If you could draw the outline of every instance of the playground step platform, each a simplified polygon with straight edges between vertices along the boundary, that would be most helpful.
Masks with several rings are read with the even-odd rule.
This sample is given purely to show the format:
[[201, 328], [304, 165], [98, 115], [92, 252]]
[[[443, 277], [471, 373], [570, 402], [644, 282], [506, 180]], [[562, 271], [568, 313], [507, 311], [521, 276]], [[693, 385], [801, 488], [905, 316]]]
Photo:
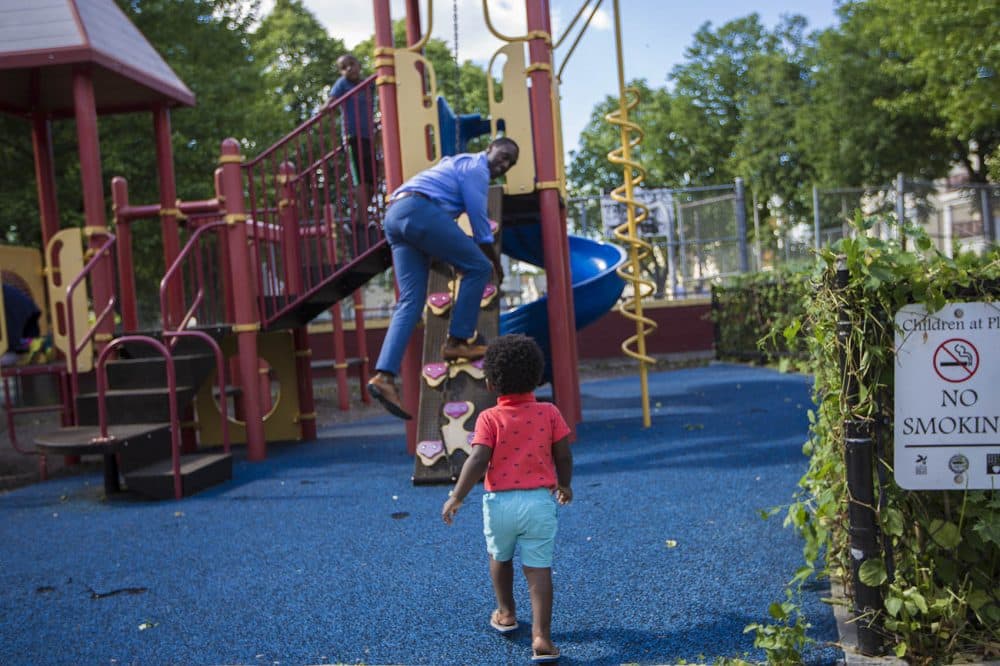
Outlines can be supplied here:
[[[189, 354], [212, 354], [213, 350], [207, 342], [200, 338], [193, 336], [182, 336], [171, 339], [170, 351], [173, 357]], [[140, 342], [126, 342], [121, 346], [120, 357], [125, 358], [143, 358], [148, 357], [163, 358], [158, 350], [149, 344]], [[215, 326], [199, 326], [189, 327], [189, 331], [200, 331], [219, 341], [232, 332], [231, 327], [227, 325], [217, 325]], [[162, 342], [162, 330], [145, 330], [127, 334], [153, 338]], [[126, 334], [120, 331], [116, 335], [121, 336]]]
[[[118, 358], [107, 362], [106, 367], [109, 389], [139, 389], [166, 385], [166, 373], [165, 360], [161, 357]], [[215, 354], [188, 353], [173, 356], [176, 380], [178, 386], [198, 386], [215, 367]], [[96, 373], [89, 373], [80, 377], [80, 393], [96, 393]]]
[[[180, 471], [182, 496], [187, 497], [208, 488], [230, 480], [232, 476], [232, 455], [224, 453], [200, 453], [182, 455], [180, 459]], [[171, 458], [167, 458], [143, 468], [134, 470], [125, 474], [125, 480], [128, 490], [152, 499], [174, 499], [174, 478]]]
[[108, 439], [101, 439], [99, 426], [75, 426], [63, 428], [36, 436], [34, 440], [37, 452], [45, 455], [68, 456], [83, 456], [102, 455], [104, 460], [104, 486], [106, 494], [111, 495], [120, 492], [119, 473], [141, 468], [171, 455], [171, 432], [169, 423], [113, 425], [108, 427]]
[[[108, 423], [116, 425], [170, 422], [169, 392], [165, 385], [150, 388], [118, 389], [106, 391], [107, 411]], [[76, 401], [78, 420], [81, 425], [98, 425], [98, 394], [94, 392], [78, 394]], [[197, 391], [195, 386], [178, 386], [176, 391], [177, 407], [182, 410], [191, 403]]]
[[55, 455], [100, 455], [114, 453], [123, 453], [149, 446], [162, 438], [165, 433], [169, 443], [169, 423], [164, 423], [113, 425], [108, 428], [109, 440], [100, 440], [100, 429], [96, 426], [71, 426], [38, 435], [34, 439], [38, 452]]

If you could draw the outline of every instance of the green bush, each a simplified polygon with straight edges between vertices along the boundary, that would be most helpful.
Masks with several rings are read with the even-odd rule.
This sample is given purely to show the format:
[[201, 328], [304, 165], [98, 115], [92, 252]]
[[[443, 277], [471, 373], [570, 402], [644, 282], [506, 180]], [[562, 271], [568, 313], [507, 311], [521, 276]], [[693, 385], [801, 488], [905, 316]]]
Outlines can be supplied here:
[[786, 330], [797, 332], [797, 327], [804, 317], [806, 299], [811, 292], [810, 275], [811, 265], [787, 266], [776, 271], [738, 276], [721, 285], [714, 285], [712, 291], [712, 317], [716, 327], [716, 353], [719, 358], [782, 364], [784, 368], [794, 361], [801, 362], [807, 358], [805, 346], [796, 343], [794, 335], [783, 335]]
[[[878, 444], [873, 469], [883, 559], [868, 561], [861, 569], [862, 583], [881, 588], [886, 602], [875, 623], [884, 629], [887, 647], [911, 663], [927, 664], [969, 658], [1000, 657], [1000, 499], [994, 491], [906, 491], [892, 481], [893, 441], [894, 313], [905, 304], [922, 302], [931, 313], [954, 301], [994, 301], [1000, 294], [1000, 250], [994, 248], [982, 256], [964, 253], [950, 259], [934, 249], [921, 228], [904, 228], [908, 251], [896, 240], [885, 241], [865, 235], [876, 220], [858, 217], [854, 222], [855, 235], [820, 253], [820, 263], [800, 321], [785, 324], [780, 333], [794, 334], [809, 351], [808, 367], [814, 376], [815, 411], [810, 413], [810, 437], [804, 448], [811, 461], [785, 519], [805, 537], [804, 566], [792, 576], [791, 590], [815, 574], [845, 581], [848, 597], [852, 597], [848, 540], [848, 497], [844, 464], [843, 425], [846, 418], [867, 421]], [[766, 632], [756, 626], [758, 640], [774, 645], [783, 630], [792, 644], [797, 634], [787, 622]], [[845, 261], [850, 275], [846, 290], [835, 289], [833, 280], [838, 261]], [[850, 334], [838, 341], [837, 313], [844, 311], [851, 321]], [[841, 391], [845, 376], [857, 383], [857, 399], [848, 404]], [[782, 322], [776, 317], [772, 339]]]

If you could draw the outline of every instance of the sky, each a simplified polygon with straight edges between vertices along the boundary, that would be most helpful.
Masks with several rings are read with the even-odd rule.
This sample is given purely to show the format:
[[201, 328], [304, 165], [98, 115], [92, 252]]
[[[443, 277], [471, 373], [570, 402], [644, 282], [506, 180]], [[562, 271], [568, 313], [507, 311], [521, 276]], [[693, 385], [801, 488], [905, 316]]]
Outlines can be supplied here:
[[[717, 28], [729, 21], [756, 12], [767, 27], [774, 28], [784, 15], [800, 14], [806, 17], [810, 30], [828, 28], [836, 23], [835, 0], [661, 0], [620, 0], [625, 79], [645, 78], [652, 87], [665, 87], [670, 69], [684, 61], [684, 51], [691, 44], [694, 33], [707, 21]], [[613, 0], [604, 0], [590, 26], [567, 62], [566, 55], [582, 23], [583, 18], [556, 51], [555, 69], [562, 68], [561, 95], [564, 143], [567, 152], [576, 148], [581, 131], [586, 127], [594, 107], [608, 96], [618, 94], [618, 74], [615, 54]], [[471, 60], [485, 68], [494, 51], [503, 44], [489, 32], [483, 17], [482, 0], [437, 0], [433, 5], [432, 37], [440, 38], [454, 49], [453, 7], [457, 3], [459, 21], [458, 50], [460, 61]], [[332, 36], [342, 39], [349, 48], [372, 35], [374, 28], [372, 3], [361, 0], [303, 0], [303, 4], [316, 16]], [[526, 33], [524, 14], [525, 0], [489, 0], [491, 22], [498, 31], [508, 36]], [[550, 0], [553, 33], [557, 41], [585, 0]], [[392, 19], [405, 18], [405, 0], [391, 0]], [[274, 0], [265, 0], [261, 7], [268, 11]], [[426, 12], [427, 0], [418, 0], [422, 12]], [[426, 31], [427, 21], [422, 19], [422, 28]], [[331, 63], [331, 77], [336, 74]]]

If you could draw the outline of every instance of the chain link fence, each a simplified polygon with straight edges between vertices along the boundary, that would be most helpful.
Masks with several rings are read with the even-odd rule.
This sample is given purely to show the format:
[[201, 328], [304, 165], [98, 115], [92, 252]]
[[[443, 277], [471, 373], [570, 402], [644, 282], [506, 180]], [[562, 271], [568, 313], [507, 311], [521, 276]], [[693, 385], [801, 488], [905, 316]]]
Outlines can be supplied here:
[[[751, 264], [746, 229], [746, 207], [742, 181], [738, 180], [732, 184], [692, 188], [654, 188], [637, 190], [633, 196], [647, 208], [648, 216], [637, 228], [637, 234], [652, 246], [652, 252], [643, 268], [655, 285], [654, 298], [681, 298], [695, 296], [708, 296], [713, 282], [757, 268]], [[567, 212], [571, 232], [614, 242], [614, 229], [628, 221], [626, 207], [605, 195], [570, 199]]]
[[[881, 218], [894, 217], [923, 227], [939, 250], [950, 257], [960, 251], [980, 252], [997, 239], [1000, 225], [1000, 185], [956, 184], [899, 178], [893, 183], [865, 188], [814, 188], [812, 192], [812, 218], [790, 219], [770, 214], [765, 204], [745, 195], [742, 178], [725, 185], [683, 188], [638, 188], [634, 197], [648, 208], [649, 216], [637, 231], [654, 249], [642, 267], [645, 275], [655, 284], [654, 299], [678, 299], [710, 296], [711, 285], [744, 273], [770, 271], [784, 265], [809, 262], [818, 248], [827, 247], [851, 232], [848, 223], [859, 210], [863, 215]], [[614, 242], [613, 227], [627, 221], [625, 207], [604, 195], [571, 198], [567, 203], [568, 233]], [[546, 292], [544, 269], [505, 260], [509, 268], [504, 286], [504, 307], [513, 307], [536, 299]], [[394, 300], [392, 278], [387, 277], [367, 287], [365, 295], [366, 318], [389, 317]], [[899, 233], [899, 225], [876, 224], [869, 233], [887, 239]], [[352, 305], [345, 301], [345, 317], [349, 317]]]
[[[846, 223], [859, 211], [865, 216], [893, 217], [897, 220], [923, 227], [938, 250], [947, 256], [952, 256], [961, 251], [981, 252], [997, 240], [1000, 208], [1000, 184], [964, 184], [938, 183], [899, 176], [895, 183], [873, 188], [813, 189], [813, 230], [803, 234], [813, 248], [826, 246], [844, 235], [848, 228]], [[900, 225], [887, 226], [880, 224], [871, 229], [874, 235], [886, 239], [900, 234]]]

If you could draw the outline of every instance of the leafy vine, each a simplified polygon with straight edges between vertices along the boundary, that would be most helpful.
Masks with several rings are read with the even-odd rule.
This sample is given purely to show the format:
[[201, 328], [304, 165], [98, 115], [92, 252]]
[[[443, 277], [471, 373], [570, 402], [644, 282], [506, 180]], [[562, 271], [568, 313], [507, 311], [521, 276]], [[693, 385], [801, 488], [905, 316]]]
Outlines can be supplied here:
[[[788, 350], [807, 350], [805, 369], [813, 374], [815, 410], [810, 412], [810, 436], [803, 449], [810, 460], [793, 501], [785, 511], [785, 522], [804, 536], [804, 565], [790, 577], [786, 601], [772, 606], [773, 623], [748, 626], [756, 635], [755, 642], [774, 663], [794, 663], [802, 651], [804, 622], [795, 599], [803, 582], [817, 575], [842, 582], [847, 599], [852, 599], [843, 424], [847, 418], [868, 423], [875, 440], [876, 513], [883, 557], [865, 562], [860, 571], [861, 583], [881, 589], [885, 604], [874, 619], [883, 634], [885, 648], [915, 664], [1000, 657], [1000, 504], [997, 491], [906, 491], [892, 481], [892, 439], [894, 375], [894, 313], [905, 304], [920, 303], [933, 313], [952, 301], [995, 301], [1000, 294], [1000, 250], [996, 246], [983, 254], [961, 253], [952, 258], [937, 251], [923, 229], [917, 226], [893, 227], [902, 240], [873, 238], [867, 234], [876, 223], [894, 222], [858, 215], [853, 222], [853, 235], [820, 252], [801, 298], [800, 317], [759, 333], [762, 343], [782, 337]], [[833, 282], [839, 263], [850, 271], [846, 288], [837, 289]], [[850, 333], [837, 339], [838, 312], [850, 318]], [[845, 380], [857, 388], [853, 401], [844, 398]]]

